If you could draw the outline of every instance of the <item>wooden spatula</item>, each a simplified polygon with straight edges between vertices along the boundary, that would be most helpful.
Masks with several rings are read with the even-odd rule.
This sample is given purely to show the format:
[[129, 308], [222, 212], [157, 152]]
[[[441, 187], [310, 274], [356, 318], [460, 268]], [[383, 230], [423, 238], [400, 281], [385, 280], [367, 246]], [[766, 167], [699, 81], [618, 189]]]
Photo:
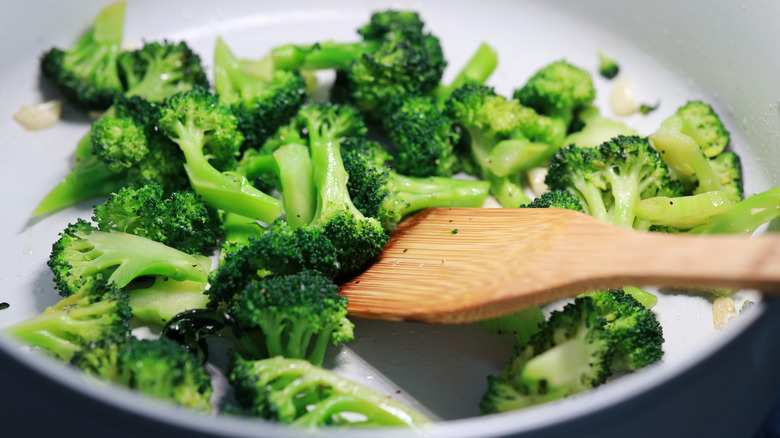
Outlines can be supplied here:
[[632, 231], [613, 226], [578, 212], [554, 209], [508, 209], [441, 208], [424, 210], [400, 224], [375, 262], [365, 271], [341, 285], [340, 292], [349, 298], [348, 311], [356, 317], [402, 321], [407, 320], [443, 323], [461, 323], [482, 320], [596, 289], [628, 285], [641, 286], [750, 288], [774, 293], [780, 291], [780, 235], [740, 236], [696, 236]]

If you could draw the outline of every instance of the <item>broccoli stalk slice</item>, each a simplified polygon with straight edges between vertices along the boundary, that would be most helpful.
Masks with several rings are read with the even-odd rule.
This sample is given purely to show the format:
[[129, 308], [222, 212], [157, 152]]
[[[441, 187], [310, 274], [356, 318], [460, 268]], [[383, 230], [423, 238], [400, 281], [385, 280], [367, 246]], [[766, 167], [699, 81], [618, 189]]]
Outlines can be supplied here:
[[402, 217], [409, 213], [421, 210], [425, 208], [448, 207], [454, 206], [463, 207], [482, 207], [489, 191], [489, 183], [485, 181], [475, 181], [441, 177], [416, 178], [402, 175], [390, 170], [387, 182], [397, 190], [394, 196], [400, 202], [402, 207], [398, 209]]
[[708, 223], [695, 228], [689, 232], [696, 234], [740, 234], [751, 235], [762, 225], [770, 222], [780, 217], [780, 187], [773, 187], [763, 192], [752, 195], [743, 200], [732, 205], [731, 208], [709, 218]]
[[[280, 357], [253, 361], [234, 356], [230, 366], [229, 377], [236, 390], [238, 402], [253, 414], [277, 421], [314, 427], [332, 423], [347, 425], [419, 426], [431, 422], [425, 415], [395, 400], [305, 361]], [[351, 423], [348, 413], [360, 414], [360, 418]]]
[[488, 160], [491, 171], [500, 177], [503, 177], [519, 173], [538, 166], [548, 161], [558, 148], [544, 143], [532, 142], [526, 139], [519, 138], [505, 140], [498, 142], [491, 151]]
[[285, 212], [285, 219], [291, 227], [296, 228], [309, 224], [315, 215], [317, 192], [314, 180], [314, 171], [309, 150], [306, 146], [295, 143], [280, 146], [273, 154], [273, 156], [278, 167], [278, 174]]
[[603, 173], [605, 180], [609, 182], [614, 200], [612, 223], [625, 228], [632, 228], [636, 217], [635, 211], [636, 206], [640, 199], [640, 194], [643, 190], [643, 163], [637, 162], [627, 169], [623, 167], [619, 169], [612, 167]]
[[587, 331], [577, 332], [577, 336], [557, 345], [525, 362], [522, 374], [522, 382], [529, 385], [532, 389], [538, 391], [538, 385], [545, 381], [547, 391], [562, 395], [581, 392], [592, 387], [580, 380], [580, 376], [589, 374], [591, 351], [590, 343], [586, 336]]
[[209, 122], [202, 119], [195, 120], [193, 116], [171, 122], [168, 127], [176, 134], [172, 140], [179, 145], [185, 157], [184, 167], [193, 188], [206, 202], [216, 208], [267, 222], [271, 222], [283, 214], [283, 210], [281, 201], [253, 187], [246, 177], [235, 172], [221, 172], [212, 166], [204, 152], [204, 148], [208, 140]]
[[202, 309], [206, 307], [209, 299], [205, 292], [207, 282], [191, 281], [177, 281], [167, 277], [157, 276], [149, 287], [134, 287], [129, 290], [129, 300], [133, 315], [141, 321], [146, 323], [163, 326], [177, 315], [185, 311], [193, 309]]
[[670, 227], [685, 230], [704, 224], [712, 217], [730, 209], [734, 203], [721, 191], [711, 191], [688, 196], [674, 197], [661, 196], [644, 199], [637, 203], [636, 210], [637, 219], [647, 222], [651, 225]]
[[[263, 231], [263, 228], [256, 219], [247, 217], [233, 213], [223, 212], [222, 217], [223, 247], [234, 245], [245, 245], [249, 243], [250, 238], [259, 236]], [[224, 250], [220, 257], [224, 257]]]
[[443, 105], [455, 89], [460, 87], [465, 83], [471, 81], [471, 82], [482, 83], [486, 82], [497, 66], [498, 61], [497, 54], [494, 49], [487, 44], [483, 42], [459, 72], [449, 85], [439, 84], [432, 92], [437, 104]]
[[119, 190], [125, 185], [126, 181], [122, 173], [111, 172], [96, 156], [92, 154], [90, 158], [75, 165], [71, 172], [50, 191], [37, 205], [31, 216], [34, 217], [60, 210], [90, 199], [107, 196]]
[[352, 61], [364, 54], [376, 51], [382, 44], [381, 40], [368, 39], [357, 42], [335, 42], [331, 41], [319, 43], [298, 45], [292, 44], [285, 45], [272, 49], [271, 58], [275, 67], [290, 70], [312, 70], [333, 69], [342, 70], [347, 68]]

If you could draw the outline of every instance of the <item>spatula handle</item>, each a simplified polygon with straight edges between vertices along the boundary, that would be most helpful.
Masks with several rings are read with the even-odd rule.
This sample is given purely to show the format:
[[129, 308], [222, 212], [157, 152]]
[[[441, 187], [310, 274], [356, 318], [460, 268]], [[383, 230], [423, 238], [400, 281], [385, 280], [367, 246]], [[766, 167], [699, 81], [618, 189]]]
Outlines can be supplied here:
[[604, 254], [603, 267], [612, 271], [611, 276], [618, 278], [626, 284], [645, 284], [670, 287], [722, 287], [738, 289], [756, 289], [770, 293], [780, 292], [780, 235], [761, 235], [748, 239], [743, 236], [686, 236], [657, 233], [637, 233], [630, 238], [622, 239], [618, 236], [612, 243], [617, 246], [616, 251]]

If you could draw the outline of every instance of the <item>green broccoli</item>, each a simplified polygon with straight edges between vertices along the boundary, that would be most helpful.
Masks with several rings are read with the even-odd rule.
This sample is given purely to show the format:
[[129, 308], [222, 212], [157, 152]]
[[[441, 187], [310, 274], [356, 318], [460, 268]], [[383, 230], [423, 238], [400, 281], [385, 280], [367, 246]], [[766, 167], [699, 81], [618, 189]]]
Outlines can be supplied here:
[[435, 99], [436, 104], [440, 106], [444, 104], [454, 90], [465, 84], [466, 82], [485, 83], [493, 72], [498, 64], [498, 59], [497, 54], [493, 48], [487, 44], [482, 42], [466, 63], [457, 74], [453, 80], [448, 84], [441, 83], [433, 90], [432, 94]]
[[229, 367], [229, 380], [236, 394], [236, 399], [247, 414], [283, 423], [288, 423], [310, 428], [327, 425], [401, 426], [419, 427], [432, 421], [421, 413], [393, 399], [302, 360], [277, 357], [261, 360], [248, 360], [233, 354]]
[[245, 137], [243, 148], [258, 148], [281, 126], [289, 122], [306, 99], [306, 84], [302, 76], [296, 72], [278, 69], [273, 71], [271, 80], [264, 81], [250, 75], [243, 69], [241, 64], [222, 38], [217, 38], [215, 48], [215, 73], [214, 88], [221, 102], [229, 105], [238, 122], [238, 128]]
[[545, 182], [550, 190], [569, 190], [580, 199], [586, 213], [599, 219], [625, 228], [642, 227], [636, 220], [636, 206], [643, 199], [659, 196], [680, 196], [683, 192], [682, 187], [670, 178], [669, 171], [657, 152], [652, 149], [646, 137], [632, 136], [619, 136], [602, 144], [597, 148], [582, 148], [572, 145], [560, 150], [553, 156]]
[[[283, 213], [281, 201], [257, 189], [244, 177], [232, 171], [238, 164], [237, 156], [244, 138], [238, 128], [238, 121], [227, 106], [220, 103], [217, 96], [203, 89], [198, 88], [184, 93], [177, 94], [167, 99], [160, 109], [157, 121], [160, 130], [180, 147], [185, 157], [184, 168], [194, 191], [202, 197], [204, 201], [215, 208], [271, 223]], [[217, 170], [220, 168], [230, 169], [225, 171]]]
[[53, 245], [48, 264], [54, 275], [55, 286], [63, 297], [74, 294], [93, 278], [103, 278], [117, 287], [125, 287], [136, 278], [144, 276], [164, 276], [180, 281], [189, 280], [203, 282], [207, 280], [212, 262], [205, 256], [188, 254], [149, 239], [132, 234], [115, 231], [101, 231], [85, 220], [79, 219], [67, 227]]
[[67, 100], [82, 110], [104, 110], [111, 105], [115, 97], [124, 91], [117, 64], [124, 29], [125, 1], [120, 1], [105, 7], [95, 18], [90, 29], [75, 43], [64, 50], [56, 47], [50, 49], [43, 54], [40, 65], [42, 74], [60, 91]]
[[584, 209], [578, 197], [568, 190], [555, 190], [553, 191], [548, 191], [533, 199], [531, 203], [519, 206], [522, 208], [558, 208], [584, 212]]
[[235, 347], [241, 353], [257, 359], [279, 356], [298, 359], [305, 359], [316, 365], [322, 364], [328, 343], [335, 345], [353, 339], [353, 325], [347, 318], [347, 298], [338, 294], [338, 287], [332, 280], [318, 272], [306, 270], [291, 274], [272, 276], [248, 283], [236, 296], [227, 308], [227, 312], [245, 334], [237, 339]]
[[391, 96], [402, 93], [425, 94], [432, 91], [440, 82], [446, 64], [438, 37], [423, 31], [424, 24], [416, 12], [387, 10], [373, 13], [370, 18], [370, 22], [358, 30], [363, 40], [356, 42], [322, 42], [310, 45], [285, 45], [272, 50], [273, 65], [277, 68], [297, 70], [337, 69], [346, 83], [342, 88], [351, 103], [355, 104], [368, 118], [380, 119], [385, 104]]
[[539, 70], [527, 81], [525, 85], [514, 92], [513, 97], [523, 105], [534, 109], [540, 114], [561, 120], [568, 129], [577, 112], [581, 109], [592, 104], [595, 98], [595, 90], [591, 76], [588, 72], [564, 60], [550, 63]]
[[316, 189], [316, 206], [312, 220], [308, 226], [320, 228], [337, 249], [337, 258], [340, 265], [340, 274], [353, 273], [365, 266], [382, 248], [388, 239], [381, 223], [377, 220], [363, 215], [355, 206], [350, 196], [347, 186], [349, 177], [342, 159], [341, 144], [347, 137], [359, 137], [365, 135], [366, 129], [364, 122], [355, 109], [349, 106], [326, 103], [312, 103], [305, 105], [298, 114], [298, 125], [305, 129], [312, 162], [313, 178]]
[[611, 373], [610, 366], [615, 349], [613, 338], [605, 327], [605, 321], [596, 308], [594, 301], [588, 297], [579, 297], [559, 311], [553, 312], [544, 328], [532, 336], [527, 344], [517, 347], [514, 356], [498, 376], [489, 376], [487, 389], [480, 404], [482, 413], [487, 414], [510, 411], [550, 401], [581, 392], [604, 383]]
[[693, 234], [740, 234], [751, 235], [761, 226], [780, 217], [780, 188], [774, 187], [753, 195], [733, 204], [724, 192], [715, 191], [674, 198], [661, 197], [649, 198], [640, 202], [637, 207], [637, 217], [669, 232], [683, 232]]
[[203, 202], [192, 190], [174, 192], [164, 197], [162, 185], [149, 184], [139, 188], [127, 187], [115, 193], [102, 204], [95, 206], [92, 219], [101, 231], [118, 231], [133, 234], [156, 241], [189, 254], [199, 254], [210, 255], [217, 248], [221, 233], [221, 223], [217, 211]]
[[336, 256], [336, 249], [321, 229], [309, 227], [293, 228], [284, 222], [277, 221], [257, 236], [251, 237], [246, 245], [238, 245], [224, 256], [219, 266], [211, 275], [209, 280], [210, 286], [207, 292], [210, 298], [208, 307], [214, 309], [227, 307], [237, 293], [250, 283], [271, 275], [291, 274], [304, 270], [315, 270], [330, 278], [334, 278], [340, 268]]
[[663, 330], [654, 312], [648, 309], [632, 295], [622, 290], [607, 290], [587, 294], [593, 301], [597, 310], [606, 321], [605, 327], [614, 339], [614, 353], [610, 367], [613, 372], [635, 371], [657, 362], [662, 358], [664, 341]]
[[607, 55], [600, 51], [598, 55], [599, 62], [598, 71], [601, 76], [607, 79], [613, 79], [619, 74], [620, 68], [618, 64], [615, 59]]
[[686, 187], [686, 194], [697, 194], [712, 191], [723, 191], [733, 203], [745, 197], [743, 191], [741, 162], [735, 153], [723, 150], [729, 145], [730, 135], [718, 117], [710, 106], [700, 101], [692, 101], [677, 110], [677, 112], [663, 121], [659, 129], [649, 136], [650, 142], [659, 153], [675, 176]]
[[422, 177], [431, 176], [448, 177], [457, 172], [458, 160], [454, 149], [460, 138], [451, 119], [447, 117], [432, 97], [420, 95], [396, 95], [389, 100], [383, 121], [383, 126], [394, 145], [393, 162], [395, 168], [401, 173], [411, 176]]
[[131, 336], [119, 341], [95, 343], [77, 353], [71, 360], [72, 365], [101, 380], [118, 384], [152, 397], [204, 412], [210, 413], [212, 409], [211, 398], [212, 391], [211, 378], [197, 357], [172, 340], [165, 338], [140, 340]]
[[374, 218], [381, 222], [386, 230], [391, 230], [407, 215], [425, 208], [438, 207], [481, 207], [488, 195], [489, 187], [488, 182], [441, 177], [413, 177], [403, 175], [387, 167], [385, 163], [390, 157], [380, 144], [363, 138], [347, 139], [342, 143], [344, 167], [348, 174], [347, 189], [356, 208], [367, 217]]
[[131, 312], [126, 291], [104, 280], [93, 277], [83, 282], [78, 290], [47, 309], [39, 315], [12, 325], [4, 329], [5, 333], [55, 357], [68, 361], [78, 352], [93, 344], [105, 339], [115, 342], [129, 336]]
[[493, 88], [472, 82], [468, 82], [455, 90], [445, 104], [445, 113], [463, 129], [464, 134], [460, 141], [465, 147], [460, 156], [461, 164], [466, 172], [490, 182], [492, 195], [505, 207], [516, 207], [530, 201], [521, 187], [521, 173], [546, 161], [556, 151], [565, 135], [565, 128], [559, 120], [539, 115], [533, 109], [520, 105], [516, 99], [509, 100], [495, 93]]

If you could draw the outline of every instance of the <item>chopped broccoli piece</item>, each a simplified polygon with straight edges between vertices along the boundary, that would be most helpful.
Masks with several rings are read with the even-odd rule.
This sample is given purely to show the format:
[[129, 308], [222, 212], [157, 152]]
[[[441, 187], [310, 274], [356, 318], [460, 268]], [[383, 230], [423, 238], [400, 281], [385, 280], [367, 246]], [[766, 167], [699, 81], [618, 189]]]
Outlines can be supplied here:
[[112, 343], [129, 335], [131, 312], [126, 291], [102, 279], [91, 278], [82, 283], [78, 290], [47, 309], [39, 315], [7, 327], [5, 332], [18, 339], [57, 358], [68, 361], [78, 352], [84, 349], [89, 345], [109, 338]]
[[533, 109], [520, 105], [517, 100], [509, 100], [496, 94], [494, 89], [477, 83], [469, 82], [454, 91], [445, 104], [445, 113], [463, 129], [461, 140], [464, 149], [460, 154], [461, 164], [466, 172], [491, 182], [491, 194], [505, 207], [515, 207], [530, 202], [520, 185], [521, 173], [548, 159], [556, 151], [565, 135], [565, 128], [560, 121], [537, 114]]
[[125, 1], [119, 1], [105, 7], [95, 18], [90, 29], [75, 43], [64, 50], [56, 47], [50, 49], [44, 53], [41, 59], [41, 72], [63, 95], [67, 100], [82, 110], [104, 110], [111, 105], [115, 97], [124, 91], [117, 64], [124, 29]]
[[235, 391], [236, 398], [247, 414], [283, 423], [288, 423], [310, 428], [327, 425], [402, 426], [418, 426], [431, 422], [427, 417], [408, 406], [305, 361], [278, 357], [261, 360], [246, 360], [234, 354], [229, 367], [229, 380]]
[[332, 279], [340, 268], [335, 254], [337, 250], [321, 229], [310, 227], [293, 228], [280, 221], [267, 228], [260, 236], [251, 237], [246, 245], [241, 245], [228, 252], [223, 258], [221, 264], [210, 276], [210, 287], [207, 292], [210, 298], [209, 309], [224, 308], [232, 301], [234, 296], [251, 282], [270, 275], [292, 274], [304, 270], [315, 270]]
[[189, 280], [203, 282], [207, 280], [210, 271], [211, 261], [205, 256], [187, 254], [150, 239], [127, 233], [115, 231], [100, 231], [85, 220], [79, 218], [75, 223], [71, 224], [60, 234], [60, 238], [54, 243], [48, 264], [54, 275], [55, 286], [64, 297], [76, 293], [92, 278], [103, 278], [118, 287], [126, 286], [137, 277], [154, 275], [165, 276], [180, 281]]
[[[177, 94], [167, 99], [161, 107], [157, 121], [159, 128], [172, 140], [179, 145], [185, 157], [184, 167], [194, 191], [202, 197], [204, 201], [215, 208], [271, 223], [283, 213], [281, 201], [257, 189], [244, 177], [232, 171], [238, 164], [237, 156], [244, 138], [238, 129], [237, 120], [228, 107], [220, 103], [217, 97], [206, 90], [198, 88], [184, 93]], [[220, 167], [228, 167], [229, 171], [218, 171]]]
[[258, 359], [280, 356], [298, 359], [305, 359], [316, 365], [322, 364], [328, 344], [336, 345], [353, 339], [353, 325], [347, 318], [347, 298], [338, 294], [338, 286], [330, 279], [315, 271], [301, 271], [293, 274], [272, 276], [248, 283], [237, 295], [226, 310], [245, 334], [239, 338], [235, 348], [243, 354]]
[[342, 144], [344, 167], [348, 174], [347, 188], [356, 208], [366, 216], [379, 220], [388, 231], [393, 228], [407, 215], [425, 208], [438, 207], [481, 207], [488, 195], [489, 185], [486, 181], [478, 181], [441, 177], [413, 177], [403, 175], [387, 167], [384, 163], [389, 157], [380, 144], [362, 138], [345, 140]]
[[533, 335], [542, 330], [546, 322], [544, 315], [540, 307], [534, 305], [533, 307], [483, 321], [483, 325], [492, 332], [499, 333], [507, 333], [513, 335], [518, 345], [523, 345], [527, 343]]
[[578, 197], [568, 190], [556, 190], [542, 193], [539, 197], [537, 197], [531, 202], [519, 207], [526, 208], [557, 208], [573, 210], [581, 212], [585, 211]]
[[210, 255], [216, 248], [221, 235], [221, 224], [217, 211], [206, 204], [192, 190], [175, 192], [164, 198], [162, 186], [150, 184], [139, 188], [127, 187], [114, 194], [104, 203], [95, 207], [93, 220], [101, 231], [118, 231], [133, 234], [153, 240], [187, 253]]
[[620, 68], [618, 64], [615, 59], [607, 55], [600, 51], [598, 55], [599, 60], [599, 64], [598, 68], [599, 74], [603, 77], [607, 79], [614, 79], [618, 75]]
[[210, 298], [205, 292], [208, 282], [204, 281], [178, 281], [162, 276], [156, 276], [150, 282], [137, 282], [128, 286], [129, 300], [133, 316], [144, 323], [163, 326], [177, 315], [189, 310], [206, 308]]
[[635, 227], [637, 203], [643, 199], [658, 196], [682, 196], [682, 187], [670, 178], [668, 170], [658, 153], [651, 148], [646, 138], [637, 136], [619, 136], [595, 148], [582, 148], [572, 145], [560, 150], [553, 156], [545, 182], [550, 190], [569, 190], [580, 199], [586, 213], [599, 219], [623, 227], [630, 228]]
[[489, 376], [488, 387], [479, 406], [483, 414], [504, 412], [554, 400], [586, 390], [604, 383], [611, 373], [610, 366], [614, 352], [614, 342], [610, 333], [605, 327], [605, 320], [598, 312], [592, 299], [588, 297], [580, 297], [560, 310], [552, 313], [546, 326], [532, 337], [528, 344], [518, 347], [512, 359], [498, 376]]
[[592, 104], [595, 98], [595, 90], [591, 76], [587, 71], [575, 66], [564, 60], [550, 63], [535, 73], [522, 88], [515, 90], [513, 97], [517, 99], [522, 105], [529, 107], [546, 116], [562, 120], [568, 129], [578, 110]]
[[102, 380], [121, 385], [149, 396], [201, 411], [210, 413], [212, 409], [211, 398], [212, 390], [210, 377], [199, 359], [172, 340], [165, 338], [140, 340], [132, 336], [120, 341], [95, 343], [74, 356], [71, 363], [88, 374]]
[[465, 84], [466, 82], [485, 83], [495, 69], [498, 63], [498, 59], [497, 54], [493, 48], [487, 44], [483, 42], [469, 59], [450, 83], [446, 85], [441, 83], [433, 90], [432, 94], [436, 101], [437, 105], [443, 105], [454, 90]]
[[393, 154], [393, 163], [398, 172], [411, 176], [421, 177], [432, 176], [448, 177], [457, 172], [457, 159], [455, 147], [459, 140], [459, 135], [455, 128], [453, 121], [449, 118], [430, 96], [412, 95], [398, 95], [390, 98], [382, 124], [396, 148]]
[[296, 70], [336, 69], [342, 73], [341, 79], [346, 83], [341, 88], [351, 103], [357, 106], [368, 117], [380, 120], [385, 104], [391, 96], [402, 93], [425, 94], [432, 91], [440, 82], [446, 63], [439, 40], [432, 34], [423, 32], [424, 24], [416, 12], [388, 10], [372, 13], [370, 22], [358, 30], [363, 39], [357, 42], [322, 42], [310, 45], [286, 45], [272, 50], [273, 64], [278, 68]]
[[215, 49], [215, 75], [214, 88], [221, 101], [229, 105], [238, 122], [238, 128], [246, 138], [241, 148], [258, 148], [281, 126], [288, 123], [306, 99], [306, 84], [302, 76], [296, 72], [278, 69], [273, 71], [271, 80], [261, 80], [247, 73], [239, 61], [221, 37], [217, 38]]
[[596, 147], [609, 140], [620, 135], [627, 136], [640, 135], [637, 131], [622, 122], [604, 117], [596, 106], [587, 106], [578, 112], [573, 123], [577, 128], [571, 130], [564, 140], [563, 144], [574, 144], [579, 147]]
[[[732, 152], [724, 152], [730, 137], [728, 132], [710, 106], [699, 101], [693, 101], [683, 106], [673, 115], [666, 118], [658, 129], [649, 137], [653, 146], [660, 154], [676, 178], [680, 180], [686, 189], [686, 194], [697, 194], [712, 191], [723, 191], [734, 203], [744, 198], [741, 163], [738, 156]], [[724, 158], [719, 156], [725, 154]]]

